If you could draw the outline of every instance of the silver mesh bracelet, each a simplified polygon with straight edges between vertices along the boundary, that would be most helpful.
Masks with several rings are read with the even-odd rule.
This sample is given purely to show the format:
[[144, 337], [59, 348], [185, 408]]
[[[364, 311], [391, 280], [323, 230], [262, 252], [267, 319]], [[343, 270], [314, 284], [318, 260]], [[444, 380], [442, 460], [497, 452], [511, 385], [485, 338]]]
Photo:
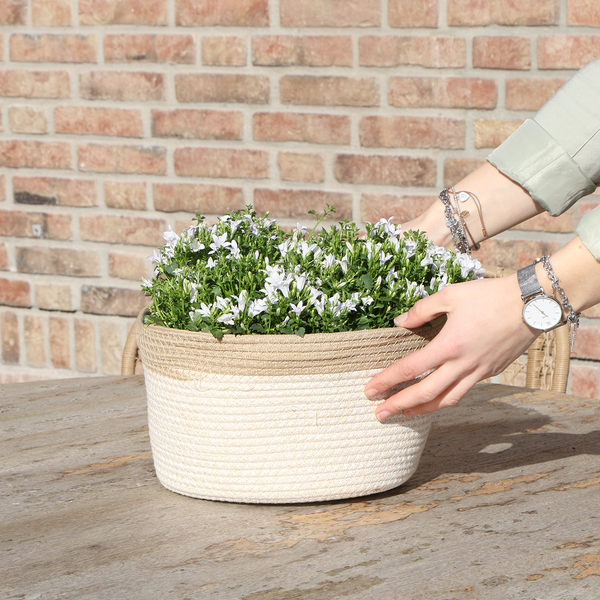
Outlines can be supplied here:
[[443, 202], [445, 209], [446, 224], [450, 230], [454, 244], [458, 251], [462, 253], [471, 254], [463, 222], [458, 212], [458, 219], [455, 215], [455, 212], [453, 208], [448, 194], [448, 190], [444, 189], [439, 195], [440, 200]]
[[551, 282], [552, 287], [555, 293], [560, 298], [560, 302], [567, 316], [567, 320], [569, 325], [570, 350], [572, 353], [579, 322], [580, 313], [575, 311], [569, 302], [565, 292], [559, 284], [559, 280], [555, 273], [550, 261], [550, 257], [545, 255], [538, 259], [534, 262], [542, 262], [546, 273]]

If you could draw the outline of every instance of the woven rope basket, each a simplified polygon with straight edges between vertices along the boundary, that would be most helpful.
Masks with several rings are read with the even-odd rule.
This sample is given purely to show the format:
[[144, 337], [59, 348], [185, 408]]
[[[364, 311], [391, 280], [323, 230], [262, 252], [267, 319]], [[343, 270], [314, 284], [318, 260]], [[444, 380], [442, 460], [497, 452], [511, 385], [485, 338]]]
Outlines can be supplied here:
[[282, 335], [225, 336], [220, 342], [211, 335], [143, 324], [143, 314], [136, 323], [137, 341], [143, 363], [148, 402], [149, 429], [156, 472], [160, 482], [169, 490], [197, 498], [248, 503], [299, 503], [356, 497], [392, 489], [407, 480], [417, 467], [431, 424], [431, 415], [409, 418], [395, 416], [380, 424], [374, 416], [375, 402], [364, 397], [364, 386], [371, 377], [396, 360], [424, 346], [441, 328], [442, 322], [411, 332], [398, 328], [328, 334]]

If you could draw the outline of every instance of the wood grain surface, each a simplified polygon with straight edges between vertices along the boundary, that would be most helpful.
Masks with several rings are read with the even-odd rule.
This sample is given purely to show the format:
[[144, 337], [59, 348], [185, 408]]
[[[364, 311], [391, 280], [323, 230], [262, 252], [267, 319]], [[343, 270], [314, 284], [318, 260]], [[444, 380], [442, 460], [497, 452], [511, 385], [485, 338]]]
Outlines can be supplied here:
[[600, 596], [600, 406], [596, 400], [498, 385], [479, 385], [455, 408], [439, 413], [417, 472], [405, 485], [383, 494], [345, 501], [297, 505], [245, 505], [196, 500], [164, 490], [154, 475], [147, 425], [143, 375], [24, 383], [0, 385], [0, 598], [24, 600], [87, 599], [168, 600], [390, 600], [598, 600]]

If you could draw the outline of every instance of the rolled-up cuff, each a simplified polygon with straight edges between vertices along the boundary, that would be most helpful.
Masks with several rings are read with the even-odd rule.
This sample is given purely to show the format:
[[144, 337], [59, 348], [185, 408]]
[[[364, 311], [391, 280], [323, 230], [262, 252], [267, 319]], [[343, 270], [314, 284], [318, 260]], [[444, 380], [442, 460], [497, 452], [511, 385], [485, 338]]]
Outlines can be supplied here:
[[488, 161], [508, 177], [526, 189], [534, 200], [553, 216], [561, 215], [580, 198], [595, 192], [596, 186], [580, 169], [575, 161], [553, 137], [533, 119], [528, 119], [520, 128], [487, 157]]
[[592, 253], [597, 260], [600, 260], [600, 238], [599, 234], [600, 230], [600, 206], [582, 216], [577, 226], [576, 231], [585, 247]]

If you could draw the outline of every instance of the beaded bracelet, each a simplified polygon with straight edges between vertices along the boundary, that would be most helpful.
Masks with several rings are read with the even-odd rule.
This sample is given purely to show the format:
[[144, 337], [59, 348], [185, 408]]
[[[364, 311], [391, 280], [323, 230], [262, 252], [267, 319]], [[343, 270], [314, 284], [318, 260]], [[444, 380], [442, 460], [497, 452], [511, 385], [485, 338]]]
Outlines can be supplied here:
[[[440, 200], [443, 202], [445, 209], [446, 224], [450, 230], [454, 244], [458, 251], [470, 255], [471, 253], [467, 239], [464, 223], [459, 210], [457, 213], [458, 219], [455, 215], [455, 211], [452, 206], [448, 193], [448, 189], [444, 189], [439, 195]], [[453, 193], [454, 199], [457, 196]]]
[[536, 262], [542, 262], [546, 273], [551, 282], [552, 287], [555, 293], [559, 296], [561, 304], [567, 316], [567, 320], [569, 325], [570, 350], [572, 353], [579, 322], [580, 313], [574, 310], [567, 297], [563, 289], [559, 284], [559, 280], [555, 273], [550, 261], [550, 257], [545, 255], [535, 261]]

